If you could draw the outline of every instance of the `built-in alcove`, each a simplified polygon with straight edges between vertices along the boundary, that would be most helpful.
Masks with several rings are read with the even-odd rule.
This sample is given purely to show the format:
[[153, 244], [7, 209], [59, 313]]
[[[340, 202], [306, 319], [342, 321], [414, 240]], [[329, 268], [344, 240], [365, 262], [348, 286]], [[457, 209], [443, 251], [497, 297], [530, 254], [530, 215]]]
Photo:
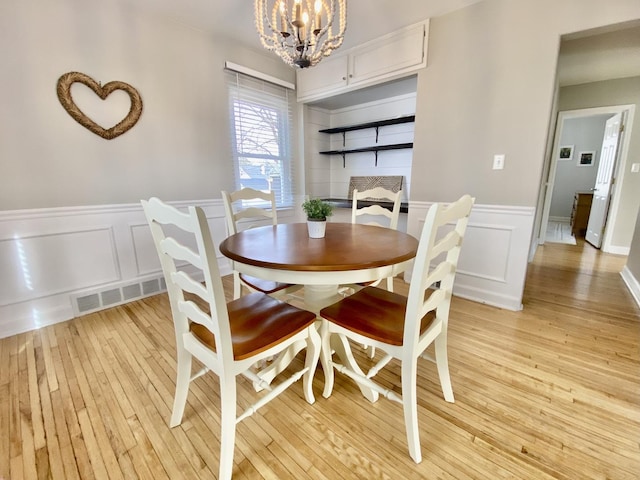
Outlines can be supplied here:
[[307, 194], [313, 197], [329, 198], [341, 205], [350, 207], [348, 199], [350, 177], [362, 176], [401, 176], [403, 180], [403, 203], [408, 203], [413, 157], [413, 141], [416, 101], [416, 75], [403, 79], [343, 94], [304, 105], [304, 151]]

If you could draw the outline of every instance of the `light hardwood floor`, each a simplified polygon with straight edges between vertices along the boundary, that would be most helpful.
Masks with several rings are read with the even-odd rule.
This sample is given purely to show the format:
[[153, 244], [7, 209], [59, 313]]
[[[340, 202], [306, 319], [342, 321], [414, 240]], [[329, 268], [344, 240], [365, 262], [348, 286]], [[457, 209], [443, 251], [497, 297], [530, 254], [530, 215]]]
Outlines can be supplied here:
[[[456, 404], [443, 401], [434, 365], [424, 362], [418, 378], [419, 416], [423, 462], [417, 466], [408, 456], [400, 405], [383, 399], [372, 405], [364, 399], [352, 382], [337, 373], [333, 396], [325, 400], [321, 395], [323, 376], [320, 368], [315, 379], [316, 404], [306, 404], [298, 384], [238, 426], [234, 478], [245, 479], [501, 479], [640, 479], [640, 313], [619, 276], [625, 258], [602, 254], [579, 240], [578, 246], [550, 244], [541, 247], [528, 273], [523, 312], [513, 312], [454, 298], [450, 320], [449, 357]], [[175, 377], [174, 339], [166, 295], [160, 295], [35, 331], [0, 340], [0, 479], [150, 479], [215, 478], [218, 470], [218, 384], [215, 375], [205, 375], [193, 383], [182, 426], [168, 429]], [[398, 391], [399, 369], [393, 362], [380, 378]], [[254, 394], [249, 383], [242, 383], [239, 400]], [[406, 285], [396, 278], [396, 291], [407, 292]], [[356, 345], [356, 356], [364, 363], [370, 362]], [[230, 294], [230, 277], [224, 280]]]

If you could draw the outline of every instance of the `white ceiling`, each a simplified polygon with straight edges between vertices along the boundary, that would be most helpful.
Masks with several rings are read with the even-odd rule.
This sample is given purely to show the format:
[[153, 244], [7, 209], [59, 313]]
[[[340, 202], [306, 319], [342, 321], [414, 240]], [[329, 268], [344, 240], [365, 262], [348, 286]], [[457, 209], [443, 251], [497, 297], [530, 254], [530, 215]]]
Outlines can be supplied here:
[[[170, 17], [180, 22], [210, 33], [218, 37], [223, 37], [251, 48], [261, 48], [254, 24], [254, 0], [120, 0], [138, 8]], [[343, 49], [349, 48], [424, 19], [438, 16], [467, 6], [482, 0], [347, 0], [347, 29]]]

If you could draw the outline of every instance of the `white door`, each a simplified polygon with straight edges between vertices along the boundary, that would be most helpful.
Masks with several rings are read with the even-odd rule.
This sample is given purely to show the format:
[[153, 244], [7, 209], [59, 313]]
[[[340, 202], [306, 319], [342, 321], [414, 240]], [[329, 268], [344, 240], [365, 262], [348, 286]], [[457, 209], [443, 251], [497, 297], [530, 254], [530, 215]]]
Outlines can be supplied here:
[[590, 214], [585, 239], [597, 248], [601, 247], [603, 234], [607, 216], [611, 193], [613, 171], [617, 154], [622, 118], [622, 114], [618, 113], [606, 121], [605, 132], [603, 141]]

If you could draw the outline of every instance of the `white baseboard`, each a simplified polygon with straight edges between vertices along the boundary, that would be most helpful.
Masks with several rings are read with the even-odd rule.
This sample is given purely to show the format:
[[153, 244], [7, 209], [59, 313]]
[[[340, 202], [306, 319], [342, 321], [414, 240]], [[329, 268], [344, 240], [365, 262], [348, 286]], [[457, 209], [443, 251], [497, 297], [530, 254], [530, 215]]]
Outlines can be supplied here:
[[625, 266], [620, 274], [628, 288], [634, 299], [639, 308], [640, 306], [640, 282], [634, 276], [630, 270]]
[[605, 249], [603, 246], [602, 250], [603, 252], [608, 253], [628, 256], [630, 252], [630, 247], [614, 246], [610, 246]]
[[3, 308], [3, 317], [0, 326], [0, 338], [4, 338], [69, 320], [75, 317], [70, 303], [66, 304], [62, 298], [60, 304], [42, 307], [32, 307], [29, 309], [17, 308], [14, 314], [9, 314], [9, 309]]

